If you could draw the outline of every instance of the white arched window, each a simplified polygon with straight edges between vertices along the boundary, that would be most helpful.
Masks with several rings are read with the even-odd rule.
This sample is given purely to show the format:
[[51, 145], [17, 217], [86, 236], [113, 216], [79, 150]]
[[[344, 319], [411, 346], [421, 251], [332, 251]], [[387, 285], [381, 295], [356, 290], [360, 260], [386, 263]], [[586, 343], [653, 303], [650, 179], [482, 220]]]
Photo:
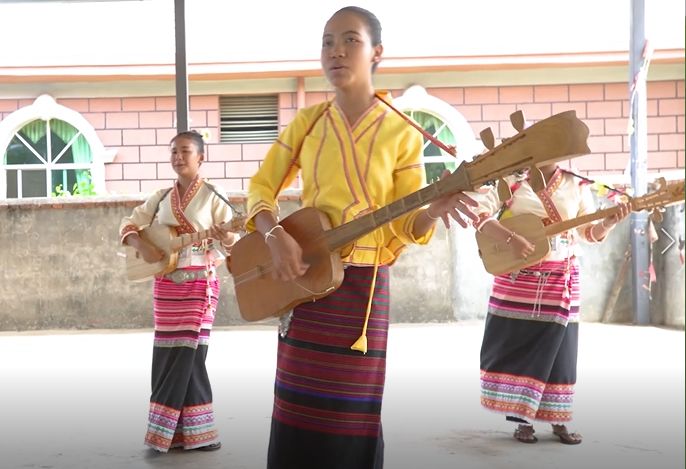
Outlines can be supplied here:
[[106, 158], [106, 151], [91, 124], [79, 113], [56, 103], [52, 97], [43, 94], [31, 104], [12, 113], [0, 122], [0, 148], [2, 156], [0, 163], [0, 198], [50, 197], [54, 195], [75, 194], [93, 195], [105, 193], [104, 165]]
[[484, 149], [480, 141], [476, 139], [471, 128], [464, 117], [451, 105], [435, 97], [428, 94], [424, 88], [418, 85], [414, 85], [406, 90], [402, 96], [394, 99], [393, 103], [400, 110], [411, 117], [424, 129], [446, 145], [454, 146], [457, 151], [457, 159], [444, 151], [425, 138], [423, 152], [427, 181], [429, 183], [439, 178], [444, 169], [454, 170], [462, 161], [470, 160]]

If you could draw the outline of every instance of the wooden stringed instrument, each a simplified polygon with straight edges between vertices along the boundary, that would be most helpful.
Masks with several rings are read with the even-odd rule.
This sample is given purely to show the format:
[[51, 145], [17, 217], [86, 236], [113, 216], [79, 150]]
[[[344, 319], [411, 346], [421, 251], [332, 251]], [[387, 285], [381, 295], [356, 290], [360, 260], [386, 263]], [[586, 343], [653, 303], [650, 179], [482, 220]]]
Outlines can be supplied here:
[[[535, 251], [524, 259], [512, 250], [510, 246], [503, 241], [496, 241], [481, 232], [476, 232], [476, 239], [480, 255], [486, 271], [494, 275], [501, 275], [525, 268], [535, 264], [544, 259], [551, 252], [550, 238], [582, 225], [613, 215], [619, 211], [619, 207], [610, 207], [596, 212], [571, 219], [544, 226], [541, 218], [532, 214], [523, 214], [500, 220], [501, 224], [511, 231], [521, 235], [535, 245]], [[656, 190], [640, 197], [633, 198], [629, 200], [631, 211], [654, 210], [653, 214], [659, 214], [658, 209], [670, 205], [684, 201], [684, 180], [667, 183], [661, 177], [657, 182]]]
[[[136, 282], [143, 281], [155, 276], [159, 276], [175, 271], [177, 264], [179, 251], [184, 247], [212, 236], [209, 229], [198, 232], [178, 235], [174, 227], [160, 224], [155, 220], [151, 225], [138, 232], [140, 236], [160, 249], [164, 254], [164, 258], [158, 262], [148, 263], [135, 248], [125, 245], [126, 269], [127, 280]], [[235, 215], [231, 220], [219, 226], [229, 231], [236, 232], [243, 230], [246, 219], [244, 215]]]
[[247, 321], [256, 321], [283, 314], [298, 304], [319, 299], [333, 292], [341, 285], [344, 276], [340, 252], [357, 239], [404, 214], [426, 205], [443, 196], [463, 191], [471, 191], [521, 169], [557, 162], [590, 153], [587, 143], [588, 127], [576, 117], [575, 111], [567, 111], [539, 121], [524, 130], [521, 112], [513, 113], [511, 120], [518, 133], [468, 162], [464, 161], [452, 174], [394, 202], [334, 228], [325, 214], [312, 207], [302, 208], [282, 220], [280, 224], [302, 246], [304, 259], [310, 266], [304, 275], [293, 281], [286, 282], [272, 278], [272, 261], [270, 252], [261, 233], [254, 232], [240, 239], [232, 249], [231, 268], [240, 315]]

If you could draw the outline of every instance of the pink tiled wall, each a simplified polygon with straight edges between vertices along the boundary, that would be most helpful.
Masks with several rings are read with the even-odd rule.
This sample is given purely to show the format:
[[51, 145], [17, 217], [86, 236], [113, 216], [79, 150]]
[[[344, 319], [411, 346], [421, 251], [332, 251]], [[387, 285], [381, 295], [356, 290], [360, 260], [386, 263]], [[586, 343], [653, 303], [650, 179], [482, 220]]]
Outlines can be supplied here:
[[[523, 110], [526, 120], [532, 122], [566, 110], [576, 110], [577, 116], [587, 124], [590, 130], [588, 142], [593, 154], [573, 159], [573, 166], [587, 175], [623, 173], [629, 160], [628, 118], [629, 114], [628, 85], [624, 83], [600, 84], [520, 86], [506, 87], [485, 87], [458, 89], [428, 89], [429, 93], [451, 104], [467, 119], [476, 135], [486, 127], [491, 127], [496, 138], [508, 137], [514, 133], [509, 121], [509, 114], [517, 110]], [[661, 81], [648, 83], [647, 91], [648, 169], [657, 172], [684, 168], [684, 81]]]
[[[508, 137], [514, 133], [509, 122], [510, 113], [521, 109], [529, 123], [563, 111], [573, 109], [590, 128], [589, 145], [593, 154], [574, 159], [573, 165], [587, 175], [623, 173], [630, 155], [627, 131], [629, 110], [627, 85], [623, 83], [596, 84], [449, 88], [429, 88], [428, 92], [450, 104], [466, 118], [476, 135], [485, 127], [491, 127], [496, 138]], [[59, 103], [79, 112], [93, 125], [106, 148], [118, 148], [114, 161], [106, 166], [106, 184], [109, 192], [123, 194], [146, 192], [168, 186], [175, 176], [169, 165], [168, 143], [175, 134], [175, 99], [171, 97], [138, 97], [134, 98], [95, 98], [59, 99]], [[190, 127], [209, 131], [206, 161], [202, 168], [203, 174], [230, 191], [246, 190], [250, 176], [256, 171], [269, 148], [269, 144], [219, 144], [219, 95], [207, 96], [191, 96], [190, 101]], [[648, 82], [648, 168], [652, 171], [663, 171], [684, 168], [684, 81]], [[282, 93], [279, 97], [279, 122], [281, 131], [296, 114], [296, 93]], [[29, 99], [11, 100], [0, 100], [0, 118], [34, 101]], [[317, 92], [306, 94], [306, 106], [332, 97], [330, 93]], [[403, 90], [394, 90], [393, 94], [398, 97]]]

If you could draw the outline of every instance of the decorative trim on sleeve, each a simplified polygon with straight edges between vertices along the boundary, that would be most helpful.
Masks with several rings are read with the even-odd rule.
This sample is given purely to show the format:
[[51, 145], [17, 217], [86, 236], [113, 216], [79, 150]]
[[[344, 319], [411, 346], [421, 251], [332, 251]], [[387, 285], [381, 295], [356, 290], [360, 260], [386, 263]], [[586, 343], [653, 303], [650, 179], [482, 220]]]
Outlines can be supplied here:
[[292, 152], [293, 148], [284, 142], [279, 138], [278, 138], [275, 143], [287, 150], [288, 152]]
[[123, 243], [124, 239], [129, 235], [133, 233], [137, 233], [139, 230], [137, 226], [130, 224], [124, 227], [121, 231], [120, 236], [120, 242]]
[[419, 163], [417, 164], [413, 164], [398, 168], [393, 171], [393, 176], [397, 175], [397, 174], [407, 170], [414, 170], [423, 168], [423, 163]]

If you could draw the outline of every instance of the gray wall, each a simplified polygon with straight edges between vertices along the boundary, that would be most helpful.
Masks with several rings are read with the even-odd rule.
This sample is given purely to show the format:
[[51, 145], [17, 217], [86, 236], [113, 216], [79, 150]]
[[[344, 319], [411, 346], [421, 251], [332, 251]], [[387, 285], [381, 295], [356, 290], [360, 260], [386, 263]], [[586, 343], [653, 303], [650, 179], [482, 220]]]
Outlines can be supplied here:
[[[101, 328], [135, 328], [152, 326], [152, 281], [132, 283], [125, 279], [124, 259], [118, 256], [119, 242], [117, 230], [121, 217], [128, 214], [142, 199], [129, 197], [94, 197], [85, 199], [0, 201], [0, 264], [2, 268], [0, 287], [0, 330], [80, 329]], [[396, 322], [436, 322], [484, 318], [491, 278], [484, 270], [478, 256], [472, 229], [454, 229], [447, 231], [441, 225], [429, 246], [410, 246], [392, 269], [392, 319]], [[622, 260], [628, 241], [628, 220], [613, 231], [608, 240], [601, 245], [584, 246], [582, 261], [583, 320], [596, 321], [601, 319], [609, 291]], [[652, 293], [651, 313], [654, 324], [684, 327], [684, 268], [675, 245], [661, 256], [660, 252], [667, 244], [664, 236], [655, 243], [654, 256], [657, 280]], [[246, 324], [238, 314], [229, 273], [221, 266], [222, 290], [216, 325]], [[631, 275], [628, 275], [611, 320], [632, 323], [631, 298]], [[684, 238], [683, 205], [667, 208], [663, 225], [672, 236]], [[284, 215], [298, 207], [293, 200], [281, 203]], [[235, 195], [234, 201], [241, 205], [241, 195]]]

